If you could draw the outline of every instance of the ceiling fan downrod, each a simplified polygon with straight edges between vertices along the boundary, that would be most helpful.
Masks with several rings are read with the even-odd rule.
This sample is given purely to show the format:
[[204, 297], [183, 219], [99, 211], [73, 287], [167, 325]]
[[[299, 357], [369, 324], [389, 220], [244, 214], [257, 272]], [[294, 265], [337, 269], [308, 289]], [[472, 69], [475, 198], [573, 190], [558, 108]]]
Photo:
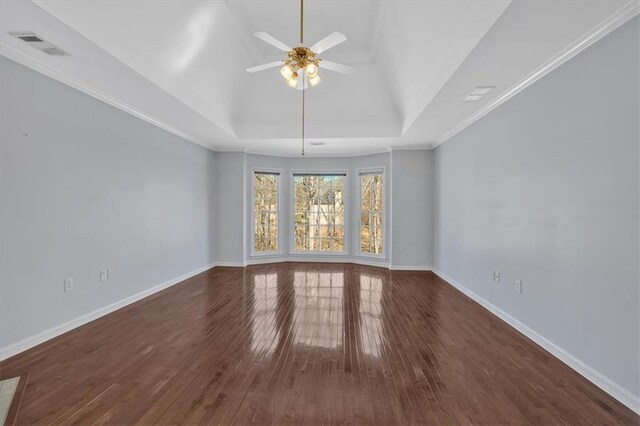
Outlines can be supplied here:
[[304, 0], [301, 0], [300, 3], [300, 44], [303, 45], [303, 12], [304, 8], [303, 3]]
[[[302, 94], [302, 117], [301, 146], [302, 144], [301, 150], [302, 150], [301, 154], [304, 158], [305, 152], [305, 139], [304, 141], [305, 133], [305, 92], [304, 83], [303, 81]], [[303, 1], [305, 0], [300, 0], [300, 44], [303, 45], [303, 22], [304, 14]]]

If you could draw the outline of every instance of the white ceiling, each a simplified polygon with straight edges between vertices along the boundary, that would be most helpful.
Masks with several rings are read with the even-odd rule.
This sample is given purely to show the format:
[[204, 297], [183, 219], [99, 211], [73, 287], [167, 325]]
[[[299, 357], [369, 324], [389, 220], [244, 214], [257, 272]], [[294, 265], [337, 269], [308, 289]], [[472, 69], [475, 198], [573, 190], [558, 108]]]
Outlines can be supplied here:
[[[344, 32], [348, 41], [321, 56], [326, 59], [351, 65], [358, 71], [352, 77], [321, 70], [322, 83], [306, 92], [306, 134], [308, 141], [323, 141], [326, 145], [307, 148], [310, 155], [352, 155], [398, 148], [433, 147], [513, 93], [552, 66], [637, 12], [637, 2], [620, 0], [515, 1], [336, 1], [306, 0], [305, 5], [305, 45], [310, 45], [334, 31]], [[240, 150], [282, 155], [299, 155], [301, 92], [286, 87], [276, 68], [255, 74], [245, 73], [247, 67], [284, 58], [278, 50], [250, 35], [263, 30], [290, 45], [297, 45], [299, 4], [295, 1], [137, 1], [99, 0], [37, 1], [20, 0], [0, 2], [0, 53], [197, 143], [218, 150]], [[72, 54], [65, 57], [51, 57], [8, 35], [8, 31], [32, 31]], [[460, 101], [476, 86], [498, 87], [479, 102]]]

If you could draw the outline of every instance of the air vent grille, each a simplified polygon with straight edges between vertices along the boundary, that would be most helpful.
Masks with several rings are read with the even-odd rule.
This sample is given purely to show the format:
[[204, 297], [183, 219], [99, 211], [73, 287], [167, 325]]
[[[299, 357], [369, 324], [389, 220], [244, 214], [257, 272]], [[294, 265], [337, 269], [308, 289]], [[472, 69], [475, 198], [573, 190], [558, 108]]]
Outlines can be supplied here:
[[23, 41], [27, 43], [31, 46], [49, 55], [58, 56], [66, 56], [70, 54], [58, 47], [32, 32], [27, 32], [23, 31], [21, 32], [9, 32], [10, 35]]
[[495, 88], [495, 86], [477, 86], [463, 98], [463, 102], [473, 102], [477, 101], [481, 99]]
[[43, 40], [36, 36], [30, 35], [25, 35], [27, 36], [23, 36], [17, 37], [26, 42], [43, 42]]

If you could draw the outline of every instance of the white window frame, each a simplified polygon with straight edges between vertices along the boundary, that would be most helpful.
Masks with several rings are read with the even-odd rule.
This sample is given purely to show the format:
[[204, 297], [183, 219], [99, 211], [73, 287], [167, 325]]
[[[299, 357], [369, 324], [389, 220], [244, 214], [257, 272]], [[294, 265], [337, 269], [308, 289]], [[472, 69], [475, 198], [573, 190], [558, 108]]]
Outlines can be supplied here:
[[[283, 252], [282, 245], [282, 211], [281, 207], [282, 187], [282, 170], [278, 169], [258, 168], [252, 168], [251, 173], [251, 201], [250, 205], [251, 211], [251, 246], [250, 253], [251, 257], [255, 257], [281, 255]], [[278, 174], [277, 185], [277, 203], [276, 212], [278, 216], [277, 225], [278, 236], [277, 237], [277, 251], [255, 251], [255, 227], [256, 223], [255, 210], [255, 174], [257, 173]]]
[[[350, 240], [349, 200], [349, 172], [345, 169], [335, 169], [323, 170], [314, 169], [310, 170], [291, 170], [290, 177], [290, 207], [289, 220], [290, 224], [289, 229], [289, 239], [290, 243], [289, 254], [294, 255], [319, 256], [348, 256], [350, 252], [350, 248], [349, 244]], [[340, 252], [326, 251], [297, 251], [295, 248], [295, 174], [322, 175], [344, 175], [344, 251]]]
[[[358, 187], [357, 210], [358, 214], [357, 219], [358, 226], [357, 231], [357, 244], [356, 255], [360, 257], [365, 257], [379, 259], [386, 259], [387, 247], [387, 225], [386, 221], [387, 215], [388, 203], [386, 167], [381, 166], [377, 167], [360, 168], [356, 170], [357, 182]], [[362, 182], [361, 175], [366, 174], [374, 174], [378, 173], [382, 174], [383, 184], [383, 192], [382, 231], [382, 254], [366, 253], [362, 252], [361, 249], [362, 205]]]

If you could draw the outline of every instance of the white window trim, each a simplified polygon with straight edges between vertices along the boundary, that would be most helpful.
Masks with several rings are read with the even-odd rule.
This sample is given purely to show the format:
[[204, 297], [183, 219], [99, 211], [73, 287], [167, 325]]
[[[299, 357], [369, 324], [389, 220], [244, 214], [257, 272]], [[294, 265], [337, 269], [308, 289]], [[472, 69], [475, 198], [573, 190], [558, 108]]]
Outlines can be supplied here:
[[[371, 167], [356, 169], [357, 184], [358, 188], [357, 209], [357, 221], [358, 225], [357, 230], [356, 256], [375, 259], [386, 259], [387, 247], [387, 222], [386, 224], [388, 206], [387, 199], [387, 185], [386, 166], [379, 166], [377, 167]], [[362, 205], [362, 186], [361, 175], [368, 173], [381, 173], [383, 180], [383, 207], [382, 216], [383, 230], [382, 239], [383, 245], [381, 254], [363, 253], [361, 250]]]
[[[293, 256], [308, 256], [312, 257], [321, 256], [349, 256], [350, 250], [349, 244], [350, 240], [349, 235], [350, 235], [349, 204], [349, 173], [348, 169], [296, 169], [290, 171], [290, 192], [289, 235], [289, 254]], [[344, 251], [340, 252], [327, 251], [323, 252], [317, 251], [295, 251], [295, 180], [294, 176], [297, 174], [339, 174], [345, 176], [344, 185]]]
[[[251, 169], [251, 200], [250, 204], [251, 214], [251, 229], [250, 227], [251, 240], [250, 257], [280, 256], [283, 252], [282, 246], [283, 241], [282, 236], [282, 214], [281, 210], [282, 184], [282, 170], [257, 167]], [[276, 211], [278, 215], [277, 227], [278, 232], [277, 241], [278, 250], [266, 252], [255, 251], [255, 176], [256, 172], [271, 173], [278, 173], [277, 186], [277, 207]]]

